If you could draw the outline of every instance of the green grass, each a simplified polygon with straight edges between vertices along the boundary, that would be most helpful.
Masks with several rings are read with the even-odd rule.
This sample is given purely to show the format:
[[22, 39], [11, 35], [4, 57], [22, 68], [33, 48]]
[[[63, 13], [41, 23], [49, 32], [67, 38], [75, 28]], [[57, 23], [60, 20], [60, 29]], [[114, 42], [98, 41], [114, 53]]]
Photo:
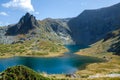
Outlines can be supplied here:
[[42, 55], [40, 56], [45, 55], [47, 55], [51, 53], [58, 53], [62, 51], [62, 50], [65, 51], [66, 50], [63, 45], [55, 44], [57, 43], [50, 41], [46, 40], [42, 40], [36, 41], [37, 40], [32, 40], [30, 41], [26, 41], [23, 43], [9, 44], [0, 44], [0, 56], [13, 55]]
[[2, 77], [0, 80], [50, 80], [50, 79], [43, 76], [39, 74], [31, 69], [24, 66], [20, 66], [22, 65], [18, 66], [15, 66], [7, 69], [3, 72], [2, 73], [1, 75]]
[[[86, 67], [84, 70], [80, 70], [75, 73], [78, 74], [83, 78], [87, 76], [87, 77], [91, 75], [102, 74], [100, 75], [112, 74], [110, 73], [115, 74], [120, 74], [120, 56], [112, 55], [112, 53], [103, 53], [101, 54], [92, 55], [90, 56], [100, 57], [98, 58], [103, 58], [105, 55], [105, 59], [108, 61], [100, 63], [96, 63], [90, 64], [87, 66]], [[88, 79], [91, 80], [119, 80], [120, 78], [100, 78], [98, 79]]]

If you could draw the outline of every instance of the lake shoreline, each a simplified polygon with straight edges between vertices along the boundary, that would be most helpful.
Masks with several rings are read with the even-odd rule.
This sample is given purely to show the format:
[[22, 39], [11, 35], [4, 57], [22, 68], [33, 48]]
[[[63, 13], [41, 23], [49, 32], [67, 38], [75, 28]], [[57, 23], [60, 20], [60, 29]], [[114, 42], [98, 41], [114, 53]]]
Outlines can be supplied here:
[[[39, 55], [25, 55], [27, 54], [21, 55], [23, 54], [19, 55], [9, 55], [1, 57], [1, 58], [5, 58], [0, 60], [4, 60], [4, 59], [6, 60], [6, 64], [9, 64], [9, 60], [12, 60], [10, 61], [18, 65], [19, 65], [19, 62], [24, 65], [24, 63], [27, 67], [26, 63], [23, 62], [26, 62], [33, 63], [33, 61], [35, 65], [37, 65], [37, 67], [35, 68], [31, 68], [34, 69], [34, 70], [39, 72], [38, 70], [40, 70], [38, 69], [44, 70], [40, 72], [43, 72], [45, 71], [46, 73], [51, 74], [62, 74], [60, 73], [69, 74], [73, 74], [78, 70], [82, 70], [78, 67], [82, 66], [80, 67], [86, 67], [86, 64], [84, 63], [88, 63], [87, 65], [91, 63], [101, 62], [101, 59], [100, 59], [93, 57], [81, 56], [74, 54], [75, 52], [72, 51], [76, 51], [78, 50], [78, 46], [73, 46], [69, 45], [69, 47], [73, 47], [75, 48], [71, 51], [67, 51], [71, 49], [71, 48], [66, 51], [64, 48], [64, 50], [60, 50], [59, 53], [53, 53], [55, 54], [50, 53], [49, 55], [37, 56]], [[40, 67], [38, 67], [38, 64], [36, 64], [37, 63], [42, 64], [43, 68], [48, 66], [45, 66], [49, 64], [49, 66], [51, 66], [47, 71], [47, 67], [45, 70]], [[40, 62], [37, 62], [35, 63], [34, 60], [37, 61], [35, 60], [40, 60]], [[49, 70], [50, 68], [54, 70], [52, 71], [54, 72], [49, 71]], [[53, 65], [50, 64], [53, 63]], [[64, 67], [65, 65], [66, 67], [66, 68]], [[8, 62], [7, 60], [8, 58]], [[40, 64], [39, 66], [41, 66]], [[26, 61], [23, 61], [24, 60]]]
[[[27, 58], [28, 56], [28, 59], [24, 59], [22, 60], [27, 60], [27, 63], [29, 59], [32, 61], [30, 58], [32, 58], [32, 57], [36, 59], [42, 58], [49, 58], [49, 59], [48, 59], [45, 61], [49, 60], [48, 61], [50, 60], [50, 58], [51, 58], [55, 58], [52, 60], [56, 60], [54, 59], [59, 58], [57, 62], [59, 62], [60, 58], [62, 62], [70, 60], [71, 61], [73, 61], [70, 63], [73, 63], [74, 67], [78, 69], [76, 70], [71, 73], [68, 72], [67, 74], [66, 71], [63, 75], [63, 73], [55, 73], [45, 72], [45, 74], [43, 70], [43, 75], [46, 75], [48, 77], [54, 77], [55, 76], [57, 78], [61, 77], [62, 78], [68, 78], [66, 76], [68, 75], [73, 76], [77, 76], [81, 77], [81, 75], [79, 75], [79, 71], [83, 71], [84, 72], [83, 70], [86, 70], [86, 67], [93, 64], [98, 64], [103, 62], [100, 57], [91, 56], [85, 55], [75, 54], [78, 52], [74, 52], [74, 53], [69, 51], [64, 49], [65, 50], [60, 50], [60, 52], [56, 53], [51, 53], [48, 55], [44, 55], [40, 56], [36, 55], [25, 55], [27, 54], [23, 55], [12, 55], [0, 57], [0, 59], [3, 58], [19, 57], [23, 58]], [[85, 61], [89, 63], [85, 64], [81, 65], [83, 66], [77, 64], [81, 64], [81, 62]], [[41, 72], [38, 71], [39, 74], [41, 74], [42, 70]], [[89, 61], [92, 59], [94, 61]], [[78, 50], [74, 50], [72, 51], [76, 51]], [[35, 71], [37, 70], [32, 69]], [[50, 63], [51, 65], [50, 61], [48, 64]], [[60, 63], [59, 63], [60, 65], [62, 64]], [[99, 62], [98, 60], [99, 58]], [[97, 63], [96, 61], [97, 59]], [[51, 66], [50, 64], [49, 66]], [[78, 46], [77, 47], [78, 49]], [[90, 57], [92, 58], [89, 58]], [[64, 59], [66, 60], [63, 60]], [[80, 67], [77, 67], [78, 66]]]
[[[6, 54], [1, 56], [0, 54], [0, 60], [1, 58], [5, 58], [18, 57], [41, 57], [39, 58], [44, 57], [42, 58], [47, 57], [45, 58], [50, 57], [59, 57], [64, 56], [66, 52], [69, 52], [68, 48], [64, 47], [63, 48], [56, 52], [50, 52], [46, 54], [44, 54], [44, 51], [43, 54], [31, 54], [33, 53], [28, 51], [27, 53], [25, 52], [21, 53], [17, 53], [13, 55], [14, 54], [8, 53], [4, 53]], [[41, 53], [42, 53], [42, 52], [38, 52]]]
[[66, 55], [63, 53], [59, 53], [61, 54], [55, 54], [43, 55], [17, 55], [5, 56], [0, 56], [0, 59], [5, 58], [20, 57], [34, 57], [43, 58], [47, 57], [45, 58], [52, 57], [60, 57]]
[[[87, 50], [89, 49], [84, 49], [82, 50], [81, 48], [81, 50], [75, 53], [75, 54], [83, 56], [87, 56], [100, 58], [106, 60], [105, 62], [98, 63], [94, 63], [88, 64], [84, 70], [80, 70], [76, 71], [76, 75], [77, 74], [84, 78], [84, 77], [89, 79], [93, 78], [94, 79], [100, 78], [102, 80], [102, 78], [108, 77], [111, 78], [114, 77], [112, 78], [117, 77], [119, 77], [115, 75], [118, 74], [119, 74], [120, 77], [119, 71], [120, 73], [120, 68], [119, 63], [120, 65], [120, 59], [119, 61], [120, 57], [120, 56], [114, 55], [114, 53], [110, 52], [98, 53], [100, 54], [98, 54], [93, 51], [94, 52]], [[111, 76], [111, 74], [113, 74], [112, 77]]]

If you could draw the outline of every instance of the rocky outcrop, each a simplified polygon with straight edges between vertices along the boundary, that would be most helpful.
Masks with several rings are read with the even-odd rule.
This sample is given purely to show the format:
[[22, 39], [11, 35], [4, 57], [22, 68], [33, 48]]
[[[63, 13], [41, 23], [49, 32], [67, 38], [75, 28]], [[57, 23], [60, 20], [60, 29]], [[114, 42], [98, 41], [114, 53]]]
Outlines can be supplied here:
[[[114, 52], [116, 55], [120, 55], [120, 29], [116, 30], [108, 34], [108, 35], [106, 35], [106, 37], [104, 38], [104, 42], [103, 43], [106, 41], [111, 40], [111, 39], [115, 39], [115, 41], [112, 41], [112, 43], [110, 43], [111, 45], [110, 48], [107, 50], [108, 52]], [[111, 35], [110, 34], [111, 34]], [[110, 36], [109, 36], [110, 35]]]

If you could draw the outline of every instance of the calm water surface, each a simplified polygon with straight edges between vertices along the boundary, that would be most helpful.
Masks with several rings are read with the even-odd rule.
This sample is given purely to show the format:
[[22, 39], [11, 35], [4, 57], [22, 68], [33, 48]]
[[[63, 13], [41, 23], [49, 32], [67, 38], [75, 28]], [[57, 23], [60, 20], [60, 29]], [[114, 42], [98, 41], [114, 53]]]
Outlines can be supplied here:
[[33, 69], [38, 72], [45, 72], [49, 74], [55, 74], [63, 73], [67, 74], [65, 73], [69, 74], [67, 73], [73, 73], [80, 68], [85, 64], [90, 63], [99, 62], [102, 60], [100, 59], [91, 57], [79, 56], [74, 54], [74, 52], [78, 51], [79, 49], [84, 48], [84, 46], [82, 47], [78, 45], [69, 45], [65, 46], [71, 51], [65, 53], [65, 55], [61, 57], [45, 58], [28, 57], [15, 57], [3, 59], [0, 59], [0, 72], [4, 70], [9, 67], [17, 65], [24, 65], [28, 67]]

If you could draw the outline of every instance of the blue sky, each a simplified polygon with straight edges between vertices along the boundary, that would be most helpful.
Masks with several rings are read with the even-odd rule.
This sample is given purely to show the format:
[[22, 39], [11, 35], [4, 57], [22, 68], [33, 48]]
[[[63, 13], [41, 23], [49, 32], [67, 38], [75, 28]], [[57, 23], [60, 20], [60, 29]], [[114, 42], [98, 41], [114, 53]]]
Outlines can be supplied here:
[[41, 20], [47, 18], [63, 18], [74, 17], [80, 14], [83, 10], [88, 9], [94, 9], [110, 6], [112, 5], [120, 2], [120, 0], [0, 0], [0, 26], [4, 25], [13, 24], [17, 22], [18, 22], [21, 17], [22, 16], [27, 12], [29, 12], [34, 15], [35, 15], [37, 19]]

